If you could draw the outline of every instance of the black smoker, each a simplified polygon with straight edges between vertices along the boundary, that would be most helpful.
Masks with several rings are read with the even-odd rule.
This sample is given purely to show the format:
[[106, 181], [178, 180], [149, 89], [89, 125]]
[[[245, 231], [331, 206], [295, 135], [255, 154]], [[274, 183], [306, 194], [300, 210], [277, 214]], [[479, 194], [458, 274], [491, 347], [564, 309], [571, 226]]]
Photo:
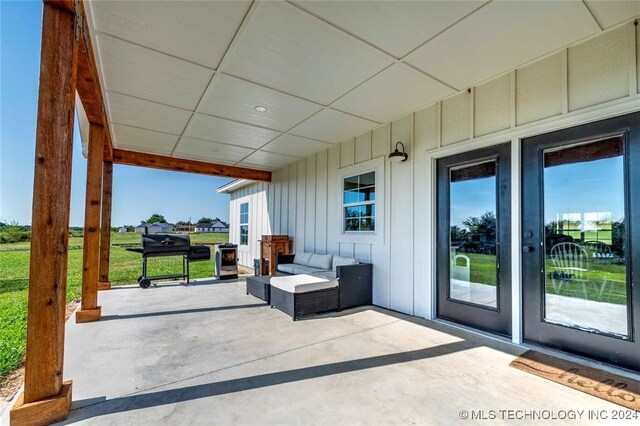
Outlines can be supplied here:
[[217, 244], [215, 250], [215, 276], [221, 280], [238, 278], [237, 246], [236, 244], [227, 243], [225, 244]]
[[[126, 250], [142, 254], [143, 259], [142, 270], [142, 274], [138, 279], [139, 286], [147, 289], [150, 285], [152, 280], [171, 279], [185, 279], [189, 284], [189, 262], [206, 261], [210, 260], [210, 248], [205, 245], [190, 245], [190, 238], [188, 234], [144, 234], [141, 238], [142, 247], [130, 248]], [[182, 274], [151, 276], [147, 276], [147, 257], [182, 256], [183, 260], [183, 267]]]

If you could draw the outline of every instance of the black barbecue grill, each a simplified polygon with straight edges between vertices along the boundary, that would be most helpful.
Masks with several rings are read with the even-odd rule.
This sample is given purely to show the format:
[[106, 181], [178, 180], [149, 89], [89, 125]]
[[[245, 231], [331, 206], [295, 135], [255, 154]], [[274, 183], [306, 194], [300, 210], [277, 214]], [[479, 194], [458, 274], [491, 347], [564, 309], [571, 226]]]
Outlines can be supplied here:
[[[188, 234], [144, 234], [141, 238], [141, 243], [142, 247], [128, 248], [126, 250], [142, 254], [142, 275], [137, 279], [141, 288], [148, 288], [151, 284], [151, 280], [176, 279], [185, 279], [189, 284], [189, 262], [206, 261], [210, 260], [211, 256], [209, 247], [205, 245], [190, 245], [190, 238]], [[182, 256], [183, 260], [183, 267], [182, 274], [151, 276], [147, 276], [147, 259], [150, 257], [160, 257], [162, 256]]]

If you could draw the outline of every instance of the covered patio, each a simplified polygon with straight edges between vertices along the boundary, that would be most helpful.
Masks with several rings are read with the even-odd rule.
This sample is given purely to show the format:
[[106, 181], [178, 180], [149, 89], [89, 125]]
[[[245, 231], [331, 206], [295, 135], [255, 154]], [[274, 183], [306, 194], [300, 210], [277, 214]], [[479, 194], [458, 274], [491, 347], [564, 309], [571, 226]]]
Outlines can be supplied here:
[[245, 293], [243, 279], [233, 283], [199, 279], [188, 286], [178, 283], [167, 283], [145, 290], [135, 286], [119, 287], [101, 295], [104, 313], [100, 322], [80, 325], [71, 319], [67, 326], [65, 372], [74, 379], [74, 398], [67, 424], [380, 424], [452, 424], [464, 420], [461, 410], [485, 410], [511, 410], [511, 416], [545, 410], [557, 413], [561, 411], [615, 410], [618, 406], [507, 366], [524, 348], [449, 326], [374, 307], [357, 308], [293, 322], [290, 317]]
[[[540, 320], [526, 317], [527, 307], [521, 255], [524, 239], [538, 238], [538, 233], [522, 234], [525, 194], [521, 188], [523, 139], [617, 118], [615, 132], [628, 134], [630, 149], [640, 149], [640, 125], [638, 2], [464, 2], [350, 3], [239, 1], [225, 2], [107, 2], [44, 0], [24, 391], [11, 412], [12, 424], [45, 424], [61, 420], [112, 423], [420, 423], [455, 423], [463, 410], [556, 410], [615, 409], [611, 404], [507, 367], [512, 358], [527, 349], [527, 326]], [[109, 262], [113, 163], [236, 178], [231, 190], [231, 238], [239, 240], [246, 267], [253, 258], [261, 234], [288, 234], [295, 240], [295, 250], [354, 257], [373, 265], [373, 306], [296, 322], [245, 294], [243, 282], [166, 284], [147, 290], [129, 287], [110, 289]], [[511, 147], [500, 160], [504, 203], [502, 257], [499, 337], [488, 337], [430, 320], [441, 318], [437, 271], [448, 267], [448, 260], [436, 264], [437, 238], [446, 252], [448, 225], [438, 228], [437, 163], [445, 157], [501, 145]], [[87, 176], [82, 304], [64, 328], [73, 128], [77, 117], [87, 155]], [[345, 180], [371, 173], [375, 196], [359, 214], [357, 233], [344, 227], [347, 209], [342, 197]], [[625, 280], [625, 336], [604, 336], [624, 346], [626, 357], [618, 366], [634, 368], [638, 365], [627, 349], [637, 342], [639, 292]], [[392, 163], [389, 155], [402, 141], [403, 162]], [[628, 234], [637, 240], [638, 216], [634, 211], [630, 225]], [[628, 255], [635, 268], [640, 258], [637, 243]], [[531, 241], [524, 252], [532, 253], [545, 241]], [[251, 208], [250, 218], [240, 218], [241, 205]], [[629, 206], [637, 205], [633, 187], [627, 195]], [[629, 176], [640, 176], [631, 162]]]

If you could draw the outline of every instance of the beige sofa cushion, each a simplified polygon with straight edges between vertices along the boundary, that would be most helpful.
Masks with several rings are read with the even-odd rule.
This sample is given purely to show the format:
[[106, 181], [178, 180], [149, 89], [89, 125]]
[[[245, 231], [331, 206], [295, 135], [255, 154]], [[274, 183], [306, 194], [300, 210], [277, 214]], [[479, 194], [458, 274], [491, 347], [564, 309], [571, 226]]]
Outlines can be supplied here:
[[276, 277], [271, 278], [270, 283], [272, 287], [275, 287], [290, 293], [302, 293], [325, 289], [337, 287], [338, 283], [337, 280], [332, 280], [310, 275], [303, 274], [301, 275], [296, 275]]
[[310, 266], [309, 262], [313, 254], [313, 253], [300, 252], [295, 254], [293, 263], [301, 265]]
[[308, 265], [309, 266], [324, 270], [331, 270], [332, 261], [333, 255], [324, 255], [313, 253], [309, 262]]
[[336, 272], [330, 271], [319, 271], [315, 270], [317, 271], [310, 274], [316, 276], [323, 278], [331, 280], [336, 280], [337, 276]]
[[349, 257], [334, 256], [333, 259], [333, 265], [332, 269], [335, 273], [337, 270], [337, 266], [350, 265], [354, 264], [358, 264], [359, 262], [357, 259]]
[[277, 266], [277, 270], [283, 272], [291, 274], [294, 274], [294, 268], [298, 265], [294, 264], [278, 264]]

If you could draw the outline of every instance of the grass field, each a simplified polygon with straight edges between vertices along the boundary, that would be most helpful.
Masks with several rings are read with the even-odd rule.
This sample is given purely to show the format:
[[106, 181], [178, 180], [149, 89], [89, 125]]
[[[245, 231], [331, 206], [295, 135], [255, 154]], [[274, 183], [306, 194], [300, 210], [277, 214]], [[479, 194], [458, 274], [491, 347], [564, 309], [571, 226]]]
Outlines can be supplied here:
[[[585, 292], [588, 300], [619, 304], [627, 304], [625, 265], [617, 263], [590, 263], [588, 269], [581, 281], [575, 280], [566, 280], [561, 283], [552, 283], [548, 273], [554, 270], [553, 262], [547, 260], [547, 293], [580, 298], [585, 298]], [[470, 260], [470, 281], [477, 283], [481, 283], [495, 286], [497, 277], [495, 256], [482, 254], [464, 253]]]
[[[7, 372], [21, 365], [25, 353], [26, 337], [27, 293], [30, 255], [30, 243], [21, 242], [0, 245], [0, 382]], [[134, 284], [141, 271], [141, 255], [124, 250], [126, 247], [137, 246], [140, 242], [140, 234], [125, 234], [113, 233], [111, 237], [110, 280], [113, 285]], [[81, 297], [82, 248], [82, 237], [71, 237], [69, 244], [67, 301]], [[179, 273], [182, 267], [182, 261], [180, 257], [149, 258], [149, 273], [155, 275]], [[213, 261], [192, 263], [189, 274], [193, 279], [213, 276]], [[191, 234], [191, 242], [195, 244], [214, 244], [228, 241], [228, 234]]]

